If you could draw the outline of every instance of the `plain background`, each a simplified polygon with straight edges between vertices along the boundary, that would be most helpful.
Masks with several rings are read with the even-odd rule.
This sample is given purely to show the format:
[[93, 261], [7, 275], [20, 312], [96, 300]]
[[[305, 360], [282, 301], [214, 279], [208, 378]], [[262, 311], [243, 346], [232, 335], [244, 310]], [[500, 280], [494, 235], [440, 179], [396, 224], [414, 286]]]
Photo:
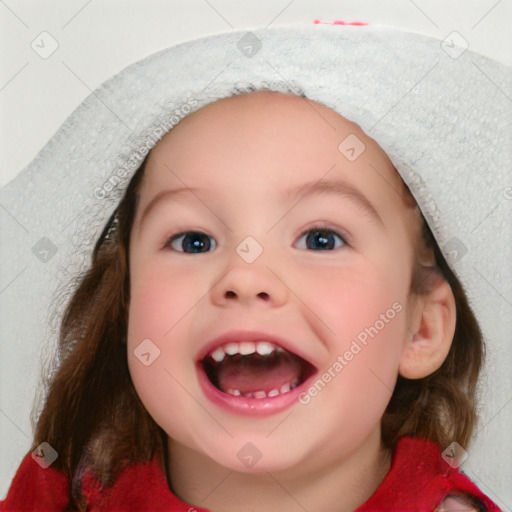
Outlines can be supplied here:
[[[427, 0], [366, 1], [248, 0], [153, 0], [144, 2], [140, 0], [79, 0], [33, 2], [29, 1], [1, 0], [0, 5], [0, 150], [0, 187], [9, 182], [32, 160], [66, 118], [97, 86], [128, 65], [152, 53], [182, 41], [227, 30], [301, 22], [345, 20], [398, 26], [442, 39], [455, 30], [468, 42], [470, 48], [512, 66], [512, 32], [509, 28], [512, 20], [512, 0], [439, 1]], [[14, 421], [0, 401], [0, 499], [4, 498], [16, 470], [30, 445], [31, 428], [29, 416], [34, 396], [25, 390], [35, 390], [37, 378], [37, 361], [31, 357], [24, 369], [1, 364], [12, 375], [1, 381], [10, 383], [9, 389], [1, 389], [1, 397], [20, 393], [20, 381], [25, 382], [20, 400], [26, 403], [26, 417]], [[33, 41], [39, 41], [41, 32], [48, 32], [59, 47], [45, 60], [32, 49]], [[495, 496], [491, 490], [480, 486], [506, 510], [512, 503], [512, 494]], [[0, 267], [0, 294], [7, 277], [2, 275]], [[0, 348], [9, 341], [2, 338]]]

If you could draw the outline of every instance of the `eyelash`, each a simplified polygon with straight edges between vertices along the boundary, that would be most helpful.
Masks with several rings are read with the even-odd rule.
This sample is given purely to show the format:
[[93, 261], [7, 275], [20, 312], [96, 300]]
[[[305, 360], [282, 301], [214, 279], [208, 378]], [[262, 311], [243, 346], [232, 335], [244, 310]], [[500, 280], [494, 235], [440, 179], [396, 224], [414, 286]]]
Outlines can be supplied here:
[[[321, 224], [316, 224], [301, 233], [299, 239], [300, 240], [309, 233], [314, 232], [322, 232], [338, 236], [342, 243], [340, 247], [336, 247], [333, 249], [324, 251], [322, 250], [312, 252], [331, 252], [334, 250], [350, 246], [347, 241], [347, 237], [341, 234], [337, 231]], [[162, 248], [164, 250], [171, 250], [177, 252], [181, 252], [185, 254], [204, 254], [204, 252], [194, 253], [195, 252], [189, 253], [177, 250], [170, 247], [171, 243], [185, 235], [192, 234], [202, 234], [210, 236], [203, 232], [192, 230], [184, 230], [167, 238]], [[211, 252], [210, 250], [205, 252]]]

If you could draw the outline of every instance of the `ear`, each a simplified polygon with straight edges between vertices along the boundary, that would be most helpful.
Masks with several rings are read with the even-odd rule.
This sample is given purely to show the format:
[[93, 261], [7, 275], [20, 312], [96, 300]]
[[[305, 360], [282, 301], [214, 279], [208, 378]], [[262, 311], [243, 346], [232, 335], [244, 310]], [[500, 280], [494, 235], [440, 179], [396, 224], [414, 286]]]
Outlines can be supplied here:
[[405, 378], [414, 379], [423, 378], [432, 373], [440, 367], [446, 358], [450, 349], [455, 330], [456, 318], [456, 309], [454, 296], [451, 287], [439, 274], [433, 272], [429, 278], [429, 290], [426, 294], [416, 295], [412, 298], [413, 306], [410, 312], [410, 327], [412, 331], [410, 338], [406, 340], [400, 361], [399, 374]]

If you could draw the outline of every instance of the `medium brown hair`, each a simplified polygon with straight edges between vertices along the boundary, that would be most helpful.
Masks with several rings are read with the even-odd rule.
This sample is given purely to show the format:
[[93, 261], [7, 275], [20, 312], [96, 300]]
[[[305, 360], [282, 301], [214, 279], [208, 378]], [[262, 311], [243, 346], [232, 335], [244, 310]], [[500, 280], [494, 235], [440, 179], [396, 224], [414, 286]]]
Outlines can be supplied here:
[[[113, 218], [96, 244], [89, 270], [80, 278], [77, 288], [67, 305], [61, 322], [58, 354], [62, 361], [58, 370], [48, 381], [48, 395], [36, 426], [32, 451], [42, 442], [47, 441], [60, 455], [52, 466], [66, 473], [71, 481], [69, 510], [85, 510], [86, 506], [81, 490], [84, 472], [91, 469], [104, 487], [113, 484], [118, 473], [131, 462], [149, 461], [156, 455], [164, 470], [166, 466], [167, 435], [153, 420], [142, 404], [132, 383], [128, 369], [126, 341], [130, 292], [128, 250], [130, 235], [138, 202], [138, 196], [147, 157], [131, 180]], [[438, 370], [423, 379], [411, 380], [399, 376], [392, 396], [382, 419], [382, 441], [392, 450], [401, 436], [408, 435], [430, 439], [445, 447], [455, 440], [464, 447], [468, 445], [475, 423], [475, 389], [483, 355], [483, 342], [480, 330], [461, 285], [449, 267], [406, 185], [403, 181], [403, 202], [416, 214], [421, 226], [417, 253], [431, 251], [435, 259], [435, 266], [425, 266], [418, 260], [411, 279], [411, 293], [428, 293], [428, 272], [437, 272], [449, 283], [454, 293], [457, 317], [454, 338], [446, 360]]]

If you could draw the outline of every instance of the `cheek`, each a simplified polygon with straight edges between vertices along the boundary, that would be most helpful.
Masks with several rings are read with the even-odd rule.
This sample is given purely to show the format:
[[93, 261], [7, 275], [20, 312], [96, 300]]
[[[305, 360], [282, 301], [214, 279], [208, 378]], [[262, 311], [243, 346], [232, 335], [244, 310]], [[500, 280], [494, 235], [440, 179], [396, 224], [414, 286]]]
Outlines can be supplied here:
[[165, 406], [175, 392], [176, 382], [171, 375], [181, 382], [180, 371], [184, 370], [182, 363], [178, 367], [174, 361], [183, 361], [182, 354], [186, 346], [175, 341], [183, 338], [180, 334], [180, 321], [190, 308], [190, 301], [173, 276], [171, 287], [170, 281], [159, 273], [158, 277], [148, 272], [140, 273], [131, 281], [127, 344], [129, 370], [135, 388], [145, 407], [156, 421], [159, 414], [159, 409]]
[[304, 421], [313, 431], [328, 431], [323, 448], [327, 453], [338, 450], [348, 450], [362, 442], [380, 423], [395, 386], [405, 328], [405, 309], [400, 301], [395, 301], [396, 294], [388, 289], [358, 286], [353, 288], [349, 298], [344, 296], [339, 302], [338, 317], [332, 316], [330, 326], [334, 328], [336, 335], [330, 334], [328, 339], [330, 359], [309, 389], [309, 395], [304, 397], [302, 403], [306, 404], [303, 413]]
[[172, 316], [179, 306], [179, 299], [171, 294], [167, 287], [154, 284], [150, 281], [131, 287], [130, 297], [131, 295], [129, 314], [129, 333], [134, 341], [139, 338], [150, 338], [163, 339], [164, 335], [172, 326]]
[[357, 355], [358, 361], [362, 367], [360, 375], [365, 387], [368, 382], [378, 382], [380, 377], [384, 384], [394, 385], [402, 348], [407, 329], [406, 313], [407, 287], [407, 280], [404, 275], [395, 275], [389, 267], [380, 272], [369, 273], [357, 280], [357, 284], [353, 286], [352, 299], [345, 304], [350, 314], [347, 318], [347, 328], [344, 339], [351, 345], [353, 352], [357, 352], [357, 347], [361, 348]]
[[312, 322], [325, 329], [324, 337], [333, 339], [333, 344], [338, 345], [349, 342], [360, 334], [364, 342], [365, 330], [376, 324], [380, 331], [390, 334], [402, 324], [405, 324], [404, 306], [408, 293], [408, 281], [404, 271], [400, 272], [391, 267], [366, 261], [362, 261], [355, 265], [335, 271], [330, 270], [320, 277], [317, 268], [309, 277], [306, 268], [296, 289], [297, 295], [303, 297], [311, 313]]
[[162, 294], [147, 282], [131, 287], [128, 326], [127, 346], [128, 352], [128, 364], [131, 377], [137, 393], [145, 406], [151, 413], [156, 403], [156, 397], [162, 396], [165, 381], [163, 372], [164, 366], [162, 358], [165, 353], [165, 330], [170, 327], [164, 323], [163, 311], [172, 308], [172, 304], [166, 304], [169, 298], [161, 295]]
[[406, 302], [408, 286], [406, 277], [377, 266], [365, 265], [357, 269], [352, 267], [349, 272], [340, 272], [322, 285], [323, 291], [318, 288], [310, 297], [315, 299], [310, 308], [321, 316], [322, 324], [327, 327], [325, 339], [329, 346], [330, 359], [327, 369], [332, 372], [324, 380], [334, 383], [326, 385], [333, 401], [339, 406], [339, 411], [352, 411], [362, 424], [371, 424], [379, 419], [388, 403], [395, 385], [404, 340], [407, 335]]
[[131, 279], [129, 321], [129, 332], [133, 338], [154, 338], [165, 341], [170, 337], [170, 332], [198, 300], [197, 293], [194, 292], [194, 285], [184, 272], [179, 273], [166, 271], [165, 267], [153, 265], [153, 268], [148, 266]]

